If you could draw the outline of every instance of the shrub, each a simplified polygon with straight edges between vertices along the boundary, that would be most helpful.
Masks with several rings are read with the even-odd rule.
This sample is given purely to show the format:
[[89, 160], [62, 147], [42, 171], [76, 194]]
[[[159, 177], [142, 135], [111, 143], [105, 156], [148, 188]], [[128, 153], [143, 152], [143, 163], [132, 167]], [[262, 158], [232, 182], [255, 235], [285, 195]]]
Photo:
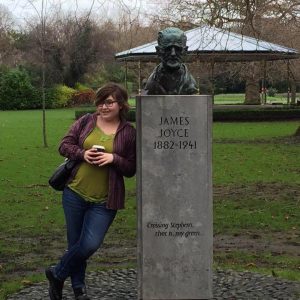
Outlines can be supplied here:
[[288, 108], [269, 108], [267, 109], [228, 109], [224, 110], [218, 109], [214, 110], [213, 115], [213, 120], [216, 121], [268, 121], [287, 120], [300, 119], [300, 109]]
[[54, 108], [60, 108], [69, 106], [71, 104], [73, 95], [77, 92], [73, 89], [65, 85], [60, 84], [55, 86], [54, 85], [53, 92], [53, 96], [52, 94], [53, 99], [52, 106]]
[[39, 97], [39, 93], [31, 83], [30, 78], [28, 74], [25, 70], [20, 68], [15, 68], [17, 69], [12, 69], [2, 72], [0, 78], [0, 110], [7, 110], [30, 109], [37, 108], [41, 107], [41, 101]]
[[73, 106], [81, 106], [86, 105], [90, 106], [94, 104], [95, 96], [95, 92], [91, 89], [83, 91], [81, 91], [77, 92], [72, 95], [71, 104]]

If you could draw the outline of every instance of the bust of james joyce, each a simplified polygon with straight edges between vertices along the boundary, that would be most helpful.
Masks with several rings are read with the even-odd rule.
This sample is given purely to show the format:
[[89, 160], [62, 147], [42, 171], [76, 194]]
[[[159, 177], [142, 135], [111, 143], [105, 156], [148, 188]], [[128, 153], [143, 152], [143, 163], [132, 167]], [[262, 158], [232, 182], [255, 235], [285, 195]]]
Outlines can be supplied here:
[[150, 95], [189, 95], [197, 93], [196, 82], [192, 75], [188, 72], [187, 66], [183, 62], [183, 58], [187, 51], [188, 47], [186, 46], [187, 38], [184, 32], [178, 28], [170, 27], [163, 30], [158, 33], [158, 46], [156, 46], [156, 51], [161, 62], [157, 65], [145, 84], [144, 93]]

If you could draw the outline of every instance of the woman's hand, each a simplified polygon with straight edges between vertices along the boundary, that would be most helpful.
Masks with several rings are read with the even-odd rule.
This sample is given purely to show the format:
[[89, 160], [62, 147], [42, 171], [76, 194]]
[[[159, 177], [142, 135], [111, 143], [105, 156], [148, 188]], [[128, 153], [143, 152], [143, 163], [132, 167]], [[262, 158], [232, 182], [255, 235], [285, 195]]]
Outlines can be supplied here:
[[90, 149], [85, 151], [84, 156], [85, 161], [89, 163], [90, 164], [101, 166], [103, 166], [112, 163], [114, 158], [113, 159], [113, 154], [109, 153], [101, 152], [96, 152], [98, 151], [94, 148], [92, 148]]
[[98, 154], [97, 159], [95, 159], [93, 163], [101, 167], [102, 166], [112, 163], [114, 158], [112, 153], [111, 153], [99, 152], [101, 153], [96, 153]]
[[85, 151], [84, 156], [84, 160], [90, 164], [95, 164], [95, 159], [98, 158], [98, 154], [96, 149], [92, 148], [90, 149]]

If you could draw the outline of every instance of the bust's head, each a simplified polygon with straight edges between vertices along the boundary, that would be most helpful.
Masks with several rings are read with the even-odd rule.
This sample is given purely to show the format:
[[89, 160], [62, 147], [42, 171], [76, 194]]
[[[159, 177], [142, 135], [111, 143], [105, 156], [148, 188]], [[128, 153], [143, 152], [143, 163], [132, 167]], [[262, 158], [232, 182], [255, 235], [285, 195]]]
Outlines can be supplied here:
[[181, 67], [183, 57], [186, 52], [188, 47], [186, 46], [187, 38], [183, 31], [177, 28], [170, 27], [163, 30], [158, 33], [158, 45], [156, 48], [157, 53], [164, 67], [171, 70], [175, 70]]

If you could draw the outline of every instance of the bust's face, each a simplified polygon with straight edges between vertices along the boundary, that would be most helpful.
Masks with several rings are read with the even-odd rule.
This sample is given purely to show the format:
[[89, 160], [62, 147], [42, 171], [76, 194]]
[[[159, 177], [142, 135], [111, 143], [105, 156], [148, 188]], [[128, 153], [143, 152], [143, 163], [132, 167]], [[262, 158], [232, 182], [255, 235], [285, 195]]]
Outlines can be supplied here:
[[160, 45], [156, 48], [157, 50], [158, 55], [160, 58], [164, 67], [168, 69], [174, 70], [179, 69], [182, 63], [183, 57], [187, 47], [185, 47], [185, 46], [180, 38], [172, 36], [169, 36], [163, 39], [163, 45]]
[[173, 70], [179, 69], [181, 64], [182, 64], [182, 59], [184, 52], [184, 48], [183, 46], [175, 45], [168, 45], [167, 47], [161, 48], [159, 50], [159, 54], [158, 54], [161, 60], [164, 67], [170, 69], [175, 69]]

